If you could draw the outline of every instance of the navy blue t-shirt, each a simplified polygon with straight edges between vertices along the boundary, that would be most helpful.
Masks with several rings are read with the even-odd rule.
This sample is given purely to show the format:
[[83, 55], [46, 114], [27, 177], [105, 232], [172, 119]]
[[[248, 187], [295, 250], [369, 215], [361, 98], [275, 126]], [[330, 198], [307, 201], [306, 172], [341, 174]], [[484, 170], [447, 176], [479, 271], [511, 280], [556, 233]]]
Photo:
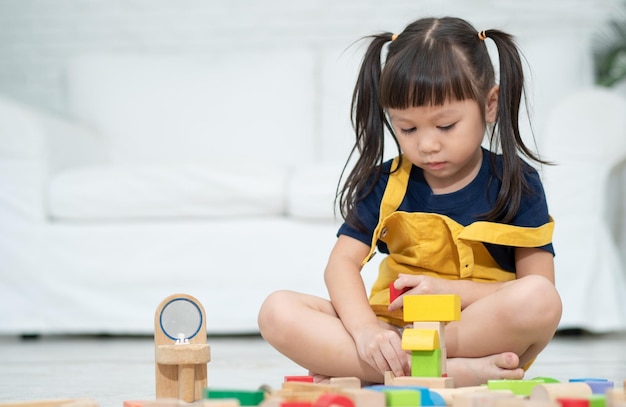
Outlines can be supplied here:
[[[501, 182], [492, 173], [490, 155], [494, 154], [497, 168], [502, 168], [502, 157], [483, 149], [483, 158], [481, 168], [475, 179], [459, 191], [446, 194], [434, 194], [424, 177], [422, 169], [412, 166], [406, 193], [397, 211], [435, 213], [447, 216], [465, 227], [479, 220], [494, 207]], [[366, 232], [354, 228], [345, 223], [340, 227], [338, 234], [352, 237], [370, 246], [372, 237], [379, 220], [380, 206], [389, 176], [392, 160], [383, 163], [383, 173], [370, 194], [357, 205], [357, 210]], [[536, 170], [528, 166], [525, 177], [531, 192], [523, 195], [518, 213], [510, 223], [512, 225], [526, 227], [538, 227], [549, 222], [549, 215], [544, 191], [539, 175]], [[484, 243], [496, 262], [506, 271], [515, 272], [514, 247]], [[378, 240], [377, 247], [381, 253], [389, 253], [385, 243]], [[555, 254], [551, 243], [540, 248]]]

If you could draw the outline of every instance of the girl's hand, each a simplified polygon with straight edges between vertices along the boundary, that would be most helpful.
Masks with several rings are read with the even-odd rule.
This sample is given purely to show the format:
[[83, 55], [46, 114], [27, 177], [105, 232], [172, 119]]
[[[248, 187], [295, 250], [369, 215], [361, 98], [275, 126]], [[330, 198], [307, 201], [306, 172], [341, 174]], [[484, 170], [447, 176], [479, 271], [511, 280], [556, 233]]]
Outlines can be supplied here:
[[411, 369], [409, 363], [409, 356], [401, 347], [401, 339], [399, 335], [396, 331], [379, 327], [363, 328], [354, 338], [358, 354], [360, 358], [383, 375], [387, 371], [391, 371], [397, 376], [411, 376]]
[[[419, 275], [399, 274], [397, 279], [394, 283], [395, 288], [399, 290], [410, 288], [403, 294], [450, 294], [449, 280], [423, 275]], [[402, 296], [398, 296], [389, 306], [389, 310], [392, 311], [402, 308], [403, 304]]]

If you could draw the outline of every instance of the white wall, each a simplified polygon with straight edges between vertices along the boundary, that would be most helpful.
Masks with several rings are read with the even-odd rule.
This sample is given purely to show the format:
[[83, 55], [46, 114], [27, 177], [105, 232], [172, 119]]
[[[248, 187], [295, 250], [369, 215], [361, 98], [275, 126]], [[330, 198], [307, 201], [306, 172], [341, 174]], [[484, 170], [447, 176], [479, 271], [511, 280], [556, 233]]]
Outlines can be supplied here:
[[[534, 108], [534, 123], [539, 137], [547, 110], [562, 96], [575, 89], [591, 83], [590, 37], [618, 0], [530, 0], [522, 2], [511, 0], [401, 0], [391, 2], [372, 0], [265, 0], [0, 0], [0, 93], [49, 110], [63, 113], [65, 108], [63, 97], [62, 76], [64, 65], [68, 58], [82, 53], [103, 51], [196, 54], [218, 55], [223, 52], [242, 49], [290, 49], [304, 47], [316, 52], [320, 76], [328, 67], [327, 60], [342, 59], [341, 52], [361, 36], [380, 31], [401, 31], [406, 24], [419, 17], [431, 15], [454, 15], [468, 19], [477, 29], [500, 28], [515, 34], [532, 68], [532, 82], [529, 88]], [[318, 123], [318, 130], [340, 132], [348, 129], [347, 115], [349, 96], [341, 93], [335, 106], [317, 106], [321, 109], [334, 109], [341, 123], [332, 129], [321, 129], [328, 124]], [[322, 84], [320, 79], [320, 92], [338, 92], [331, 86]]]

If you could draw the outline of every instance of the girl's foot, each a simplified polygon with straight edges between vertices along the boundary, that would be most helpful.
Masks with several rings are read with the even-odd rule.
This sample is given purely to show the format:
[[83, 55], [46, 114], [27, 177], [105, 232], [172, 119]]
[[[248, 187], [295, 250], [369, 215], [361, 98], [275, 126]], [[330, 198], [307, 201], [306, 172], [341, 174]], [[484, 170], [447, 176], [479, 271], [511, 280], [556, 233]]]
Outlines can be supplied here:
[[515, 379], [522, 379], [524, 376], [524, 370], [519, 367], [519, 358], [514, 352], [504, 352], [504, 353], [492, 355], [480, 358], [452, 358], [447, 360], [447, 366], [448, 376], [453, 377], [455, 387], [459, 387], [474, 386], [484, 384], [489, 380], [506, 379], [510, 380]]

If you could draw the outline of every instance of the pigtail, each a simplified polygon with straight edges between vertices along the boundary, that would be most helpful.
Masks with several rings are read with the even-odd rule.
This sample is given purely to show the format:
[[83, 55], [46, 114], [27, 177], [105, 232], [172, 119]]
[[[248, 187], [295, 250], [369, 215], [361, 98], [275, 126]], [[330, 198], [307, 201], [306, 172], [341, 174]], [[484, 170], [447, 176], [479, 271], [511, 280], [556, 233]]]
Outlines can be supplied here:
[[338, 185], [337, 192], [337, 197], [341, 214], [348, 224], [358, 229], [364, 228], [356, 210], [357, 203], [371, 192], [382, 172], [382, 165], [384, 153], [384, 128], [389, 126], [379, 99], [379, 84], [381, 73], [381, 55], [384, 45], [392, 40], [392, 33], [384, 33], [370, 37], [372, 40], [365, 54], [352, 97], [351, 118], [356, 138], [355, 143], [341, 174], [341, 180], [351, 160], [356, 154], [358, 157], [355, 164], [347, 177], [343, 186]]
[[[521, 158], [519, 154], [539, 163], [549, 164], [541, 159], [523, 143], [519, 128], [519, 117], [520, 105], [524, 91], [524, 75], [521, 57], [512, 36], [499, 30], [488, 30], [480, 33], [493, 40], [498, 50], [500, 74], [498, 104], [496, 124], [491, 135], [492, 152], [494, 146], [500, 148], [503, 158], [503, 167], [501, 173], [495, 172], [500, 179], [501, 185], [494, 208], [487, 215], [488, 219], [506, 223], [512, 220], [518, 211], [520, 206], [522, 195], [529, 190], [524, 174], [528, 164]], [[496, 140], [495, 134], [499, 134]]]

